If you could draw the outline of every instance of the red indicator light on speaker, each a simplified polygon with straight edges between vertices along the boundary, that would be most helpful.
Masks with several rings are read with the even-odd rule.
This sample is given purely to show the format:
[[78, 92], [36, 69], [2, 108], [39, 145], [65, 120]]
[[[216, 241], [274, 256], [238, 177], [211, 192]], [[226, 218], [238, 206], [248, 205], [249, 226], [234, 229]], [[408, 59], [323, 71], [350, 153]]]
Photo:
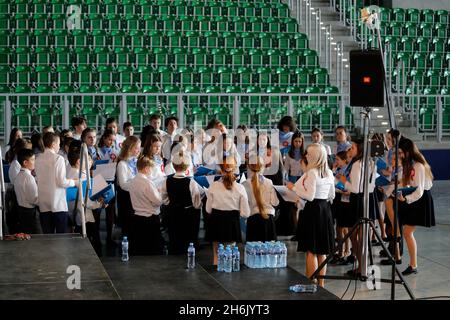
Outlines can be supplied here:
[[371, 77], [363, 77], [363, 83], [366, 84], [370, 84], [371, 82]]

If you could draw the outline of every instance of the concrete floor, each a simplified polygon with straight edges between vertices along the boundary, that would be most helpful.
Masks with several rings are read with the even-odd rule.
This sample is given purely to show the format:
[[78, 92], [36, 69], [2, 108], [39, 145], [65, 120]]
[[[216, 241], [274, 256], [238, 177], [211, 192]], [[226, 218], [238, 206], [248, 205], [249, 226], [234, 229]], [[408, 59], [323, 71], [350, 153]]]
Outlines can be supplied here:
[[[437, 226], [433, 228], [418, 228], [415, 234], [418, 245], [418, 262], [419, 274], [404, 277], [416, 298], [421, 298], [433, 296], [450, 296], [450, 192], [450, 181], [436, 181], [432, 190], [435, 206]], [[356, 300], [388, 300], [391, 296], [391, 285], [387, 283], [381, 283], [381, 289], [374, 291], [367, 288], [366, 283], [359, 281], [352, 281], [346, 294], [343, 299], [347, 300], [352, 298]], [[305, 254], [296, 252], [297, 242], [293, 241], [286, 241], [289, 250], [288, 265], [292, 269], [304, 275], [305, 269]], [[121, 263], [118, 257], [118, 249], [104, 248], [102, 261], [112, 280], [116, 280], [120, 268], [116, 269], [115, 265]], [[333, 294], [341, 298], [349, 284], [349, 280], [327, 280], [325, 288]], [[343, 275], [352, 266], [328, 266], [328, 275]], [[396, 288], [396, 299], [408, 299], [409, 297], [403, 286], [397, 283]], [[380, 266], [382, 279], [391, 279], [391, 266]], [[207, 245], [198, 250], [200, 256], [204, 259], [209, 259], [211, 250]], [[408, 266], [409, 257], [405, 246], [405, 252], [402, 265], [397, 266], [401, 272]], [[378, 254], [382, 247], [374, 247], [374, 259], [375, 265], [379, 265], [380, 258]], [[210, 274], [206, 261], [203, 265]], [[128, 299], [133, 296], [127, 294]]]
[[[418, 228], [415, 234], [418, 247], [418, 262], [419, 274], [406, 276], [405, 280], [411, 289], [416, 298], [421, 298], [433, 296], [450, 296], [450, 181], [436, 181], [432, 190], [435, 206], [437, 226], [433, 228]], [[381, 289], [374, 291], [367, 288], [366, 283], [353, 281], [343, 299], [347, 300], [352, 298], [356, 286], [355, 300], [386, 300], [391, 298], [391, 285], [387, 283], [381, 283]], [[304, 274], [305, 268], [305, 255], [296, 251], [297, 242], [289, 242], [289, 252], [288, 265]], [[349, 284], [348, 280], [327, 280], [325, 288], [341, 298]], [[327, 271], [328, 275], [343, 275], [352, 266], [329, 266]], [[396, 299], [409, 299], [407, 292], [402, 285], [396, 284]], [[380, 266], [382, 278], [391, 278], [391, 266]], [[398, 266], [401, 272], [408, 266], [409, 258], [405, 243], [405, 253], [402, 259], [403, 264]], [[381, 259], [378, 254], [382, 247], [374, 247], [374, 261], [377, 266]]]

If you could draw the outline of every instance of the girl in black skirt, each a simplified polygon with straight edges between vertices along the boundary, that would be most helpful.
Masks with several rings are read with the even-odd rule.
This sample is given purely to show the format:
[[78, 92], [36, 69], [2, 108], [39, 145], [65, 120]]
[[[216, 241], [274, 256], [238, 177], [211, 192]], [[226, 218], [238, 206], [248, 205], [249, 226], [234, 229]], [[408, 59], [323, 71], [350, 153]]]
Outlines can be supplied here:
[[[295, 184], [289, 183], [288, 188], [293, 190], [302, 199], [307, 200], [299, 220], [299, 224], [297, 229], [298, 251], [306, 252], [306, 276], [310, 277], [322, 262], [326, 259], [326, 255], [330, 254], [334, 246], [335, 235], [330, 202], [334, 199], [335, 195], [334, 176], [327, 163], [327, 153], [324, 147], [315, 143], [308, 146], [307, 150], [306, 157], [308, 163], [307, 170]], [[319, 272], [322, 277], [326, 274], [326, 267]], [[319, 285], [324, 287], [324, 279], [319, 279]]]
[[234, 157], [227, 157], [219, 167], [223, 175], [222, 179], [213, 183], [210, 187], [207, 193], [206, 212], [211, 214], [208, 224], [207, 234], [206, 238], [213, 243], [213, 253], [214, 257], [213, 264], [217, 266], [217, 253], [218, 243], [230, 243], [241, 242], [240, 216], [245, 218], [249, 216], [250, 212], [247, 195], [244, 187], [236, 182], [236, 178], [234, 172], [237, 167]]
[[122, 228], [122, 233], [124, 236], [128, 236], [132, 217], [134, 213], [130, 198], [129, 190], [131, 180], [137, 175], [137, 158], [140, 153], [141, 144], [140, 139], [134, 136], [129, 136], [123, 143], [121, 151], [119, 155], [116, 173], [117, 191], [118, 222], [119, 222]]
[[[337, 177], [345, 187], [346, 190], [350, 192], [350, 210], [346, 219], [346, 227], [351, 227], [355, 225], [364, 214], [364, 209], [363, 205], [364, 199], [364, 180], [362, 167], [363, 147], [363, 139], [355, 139], [352, 143], [351, 149], [347, 152], [348, 157], [352, 159], [347, 168], [349, 178], [345, 175], [342, 174], [337, 176]], [[373, 220], [377, 219], [379, 216], [378, 204], [374, 193], [375, 185], [375, 173], [376, 169], [373, 162], [370, 159], [369, 168], [369, 218]], [[362, 246], [358, 244], [362, 241], [362, 230], [355, 230], [352, 234], [351, 238], [353, 253], [358, 259], [358, 268], [350, 271], [346, 273], [351, 276], [358, 276], [361, 272], [361, 254]]]
[[181, 152], [178, 160], [173, 159], [173, 166], [176, 171], [174, 175], [168, 176], [162, 187], [161, 192], [163, 202], [167, 207], [169, 243], [169, 254], [185, 254], [189, 246], [189, 243], [193, 243], [197, 248], [198, 244], [198, 238], [200, 219], [200, 209], [202, 205], [200, 188], [198, 184], [191, 177], [187, 177], [185, 173], [191, 163], [190, 156]]
[[403, 234], [406, 241], [410, 258], [409, 266], [401, 273], [404, 275], [414, 274], [418, 272], [417, 267], [417, 244], [414, 236], [414, 232], [417, 226], [430, 227], [435, 226], [435, 217], [433, 200], [430, 190], [433, 184], [433, 175], [430, 167], [423, 155], [420, 152], [414, 142], [406, 138], [402, 138], [399, 143], [399, 160], [402, 166], [402, 179], [401, 183], [403, 187], [407, 186], [416, 188], [415, 191], [408, 195], [398, 194], [398, 209], [400, 224], [403, 228]]
[[267, 179], [261, 174], [264, 169], [264, 161], [261, 157], [257, 157], [255, 163], [250, 163], [248, 166], [248, 179], [243, 183], [249, 200], [250, 211], [250, 216], [247, 221], [246, 241], [269, 241], [276, 240], [276, 233], [274, 219], [275, 210], [274, 207], [278, 205], [279, 201], [271, 180]]

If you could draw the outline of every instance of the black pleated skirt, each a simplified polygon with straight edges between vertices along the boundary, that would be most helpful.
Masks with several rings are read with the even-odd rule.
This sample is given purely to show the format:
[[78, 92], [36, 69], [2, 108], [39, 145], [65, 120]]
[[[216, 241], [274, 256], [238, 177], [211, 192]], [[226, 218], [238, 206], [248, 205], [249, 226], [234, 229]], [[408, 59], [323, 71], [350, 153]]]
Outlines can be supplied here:
[[276, 240], [276, 231], [274, 219], [273, 215], [268, 214], [269, 218], [265, 220], [259, 213], [251, 216], [247, 219], [246, 241], [262, 241], [260, 242]]
[[[362, 193], [357, 194], [351, 193], [350, 196], [350, 211], [349, 215], [344, 219], [346, 219], [346, 223], [345, 227], [350, 227], [357, 223], [358, 220], [364, 216], [364, 194]], [[369, 219], [373, 220], [379, 219], [380, 215], [377, 197], [375, 193], [369, 193]]]
[[228, 211], [213, 209], [211, 214], [209, 218], [207, 234], [206, 239], [213, 242], [242, 242], [242, 238], [240, 224], [240, 215], [239, 211]]
[[420, 226], [427, 227], [431, 227], [436, 225], [435, 220], [435, 216], [433, 199], [430, 190], [425, 190], [421, 198], [413, 203], [409, 204], [405, 202], [399, 201], [398, 204], [399, 217], [401, 225]]
[[133, 209], [129, 192], [122, 189], [118, 186], [117, 189], [117, 202], [118, 220], [118, 224], [122, 229], [122, 235], [129, 236], [131, 226], [134, 214], [134, 209]]
[[302, 210], [298, 225], [297, 232], [298, 247], [296, 251], [311, 252], [315, 254], [325, 255], [331, 253], [335, 242], [335, 235], [331, 207], [327, 200], [314, 199], [312, 202], [307, 202], [304, 209]]
[[332, 210], [333, 214], [336, 221], [336, 226], [339, 227], [344, 228], [351, 227], [354, 225], [355, 221], [354, 216], [351, 211], [351, 209], [350, 202], [342, 202], [342, 194], [336, 194], [336, 196], [334, 200], [333, 199]]
[[167, 216], [169, 240], [169, 254], [186, 254], [189, 245], [192, 241], [195, 247], [198, 247], [198, 237], [200, 221], [200, 210], [193, 207], [187, 208], [174, 205], [169, 205], [167, 208]]
[[158, 215], [153, 215], [148, 217], [133, 215], [130, 233], [130, 254], [135, 255], [149, 255], [162, 254], [162, 246], [163, 246], [161, 233], [160, 228], [160, 219]]

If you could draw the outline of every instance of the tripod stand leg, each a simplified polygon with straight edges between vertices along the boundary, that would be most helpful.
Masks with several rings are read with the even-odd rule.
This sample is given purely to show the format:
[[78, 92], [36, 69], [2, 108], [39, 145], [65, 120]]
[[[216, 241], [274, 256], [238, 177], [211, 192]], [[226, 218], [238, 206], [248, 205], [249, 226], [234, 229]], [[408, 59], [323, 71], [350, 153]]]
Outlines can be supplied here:
[[382, 241], [381, 236], [376, 231], [375, 225], [374, 225], [372, 221], [369, 221], [371, 227], [375, 233], [376, 239], [380, 242], [382, 247], [386, 252], [388, 256], [389, 261], [390, 260], [394, 267], [397, 274], [411, 299], [415, 300], [416, 299], [412, 291], [409, 287], [395, 263], [395, 259]]
[[371, 241], [371, 236], [369, 231], [368, 238], [368, 252], [370, 261], [370, 265], [371, 265], [375, 264], [373, 262], [373, 249]]
[[333, 255], [339, 251], [342, 247], [346, 241], [346, 240], [350, 238], [353, 233], [358, 229], [359, 229], [359, 224], [361, 223], [357, 223], [357, 224], [353, 226], [351, 230], [347, 233], [343, 239], [339, 241], [339, 243], [334, 247], [332, 251], [317, 269], [310, 277], [311, 280], [316, 279], [320, 272], [328, 263], [333, 257]]

